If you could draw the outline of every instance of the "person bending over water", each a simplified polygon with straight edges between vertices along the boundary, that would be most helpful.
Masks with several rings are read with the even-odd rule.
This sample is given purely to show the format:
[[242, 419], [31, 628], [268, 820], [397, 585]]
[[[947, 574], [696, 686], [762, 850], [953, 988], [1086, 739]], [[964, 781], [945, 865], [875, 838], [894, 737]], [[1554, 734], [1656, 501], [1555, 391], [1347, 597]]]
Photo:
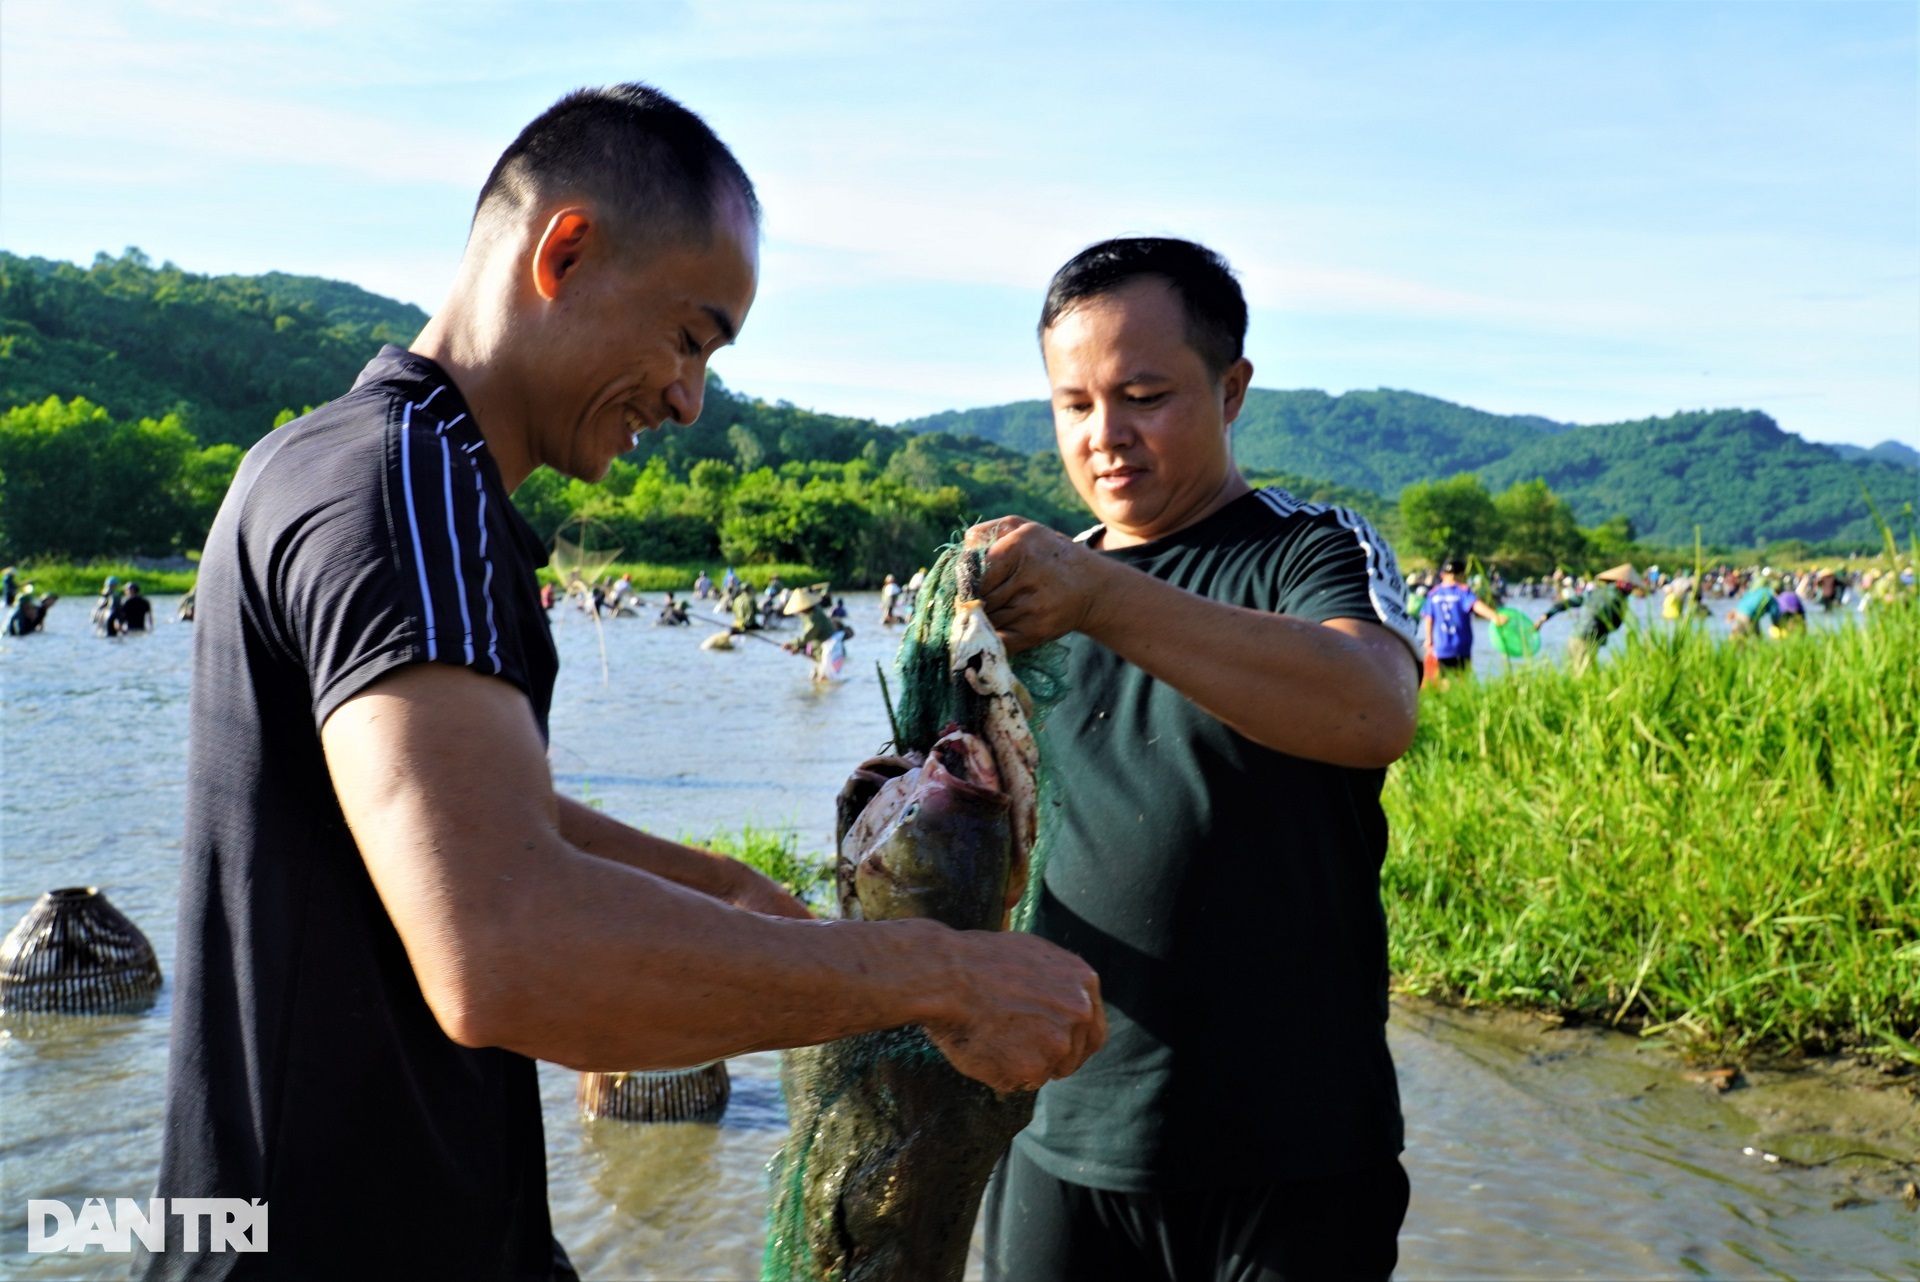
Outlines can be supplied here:
[[1548, 608], [1535, 623], [1535, 630], [1540, 631], [1551, 618], [1570, 609], [1579, 610], [1567, 647], [1571, 671], [1578, 675], [1589, 670], [1610, 635], [1625, 624], [1632, 595], [1640, 586], [1632, 564], [1621, 564], [1600, 573], [1594, 585], [1584, 593], [1570, 593]]

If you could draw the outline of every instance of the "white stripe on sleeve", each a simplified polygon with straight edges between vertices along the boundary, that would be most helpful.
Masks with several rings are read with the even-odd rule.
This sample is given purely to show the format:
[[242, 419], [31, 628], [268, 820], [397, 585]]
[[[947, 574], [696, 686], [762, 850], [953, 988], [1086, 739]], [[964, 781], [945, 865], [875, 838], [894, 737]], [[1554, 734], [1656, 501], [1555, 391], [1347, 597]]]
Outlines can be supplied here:
[[503, 671], [498, 654], [498, 634], [491, 592], [493, 569], [488, 553], [487, 512], [487, 500], [482, 471], [470, 453], [468, 459], [473, 474], [478, 501], [479, 552], [484, 568], [482, 591], [486, 606], [486, 620], [488, 632], [487, 653], [496, 675]]
[[400, 445], [404, 504], [407, 511], [409, 527], [423, 605], [427, 657], [430, 661], [437, 658], [437, 647], [435, 619], [420, 537], [419, 520], [412, 483], [410, 422], [414, 404], [410, 402], [405, 406], [400, 433]]
[[437, 433], [443, 461], [443, 485], [447, 530], [450, 543], [450, 555], [453, 563], [457, 596], [464, 630], [464, 662], [471, 666], [475, 658], [471, 617], [466, 596], [460, 544], [455, 522], [450, 447], [444, 433], [447, 425], [442, 424]]

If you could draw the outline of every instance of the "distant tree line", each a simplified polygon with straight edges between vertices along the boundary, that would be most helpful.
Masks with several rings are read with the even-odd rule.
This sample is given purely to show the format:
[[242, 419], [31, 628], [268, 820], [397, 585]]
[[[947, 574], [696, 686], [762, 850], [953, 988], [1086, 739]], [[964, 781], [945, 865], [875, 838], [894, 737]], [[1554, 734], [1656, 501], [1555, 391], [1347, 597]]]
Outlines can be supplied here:
[[[131, 249], [84, 266], [0, 253], [0, 545], [8, 559], [153, 555], [199, 547], [242, 449], [305, 408], [341, 394], [383, 342], [409, 343], [427, 318], [419, 309], [340, 282], [280, 274], [199, 276]], [[1237, 456], [1256, 483], [1278, 483], [1305, 500], [1354, 507], [1411, 557], [1473, 554], [1526, 574], [1622, 559], [1638, 538], [1690, 545], [1693, 520], [1703, 521], [1709, 545], [1809, 547], [1867, 531], [1862, 486], [1898, 521], [1916, 474], [1882, 461], [1846, 462], [1751, 411], [1714, 411], [1615, 425], [1572, 427], [1538, 418], [1493, 415], [1407, 392], [1253, 392], [1235, 429]], [[849, 587], [919, 564], [939, 542], [973, 518], [1017, 512], [1068, 530], [1091, 523], [1052, 449], [1051, 411], [1039, 400], [950, 413], [894, 427], [741, 396], [711, 378], [699, 423], [647, 435], [600, 486], [538, 472], [515, 499], [545, 538], [570, 521], [635, 561], [817, 564]]]
[[200, 547], [243, 453], [235, 444], [202, 445], [175, 414], [160, 418], [116, 419], [86, 399], [50, 397], [38, 404], [13, 408], [0, 417], [0, 559], [93, 559], [126, 555], [165, 556]]
[[569, 526], [567, 537], [603, 548], [620, 547], [624, 559], [675, 564], [736, 564], [797, 562], [815, 566], [844, 586], [876, 585], [887, 572], [905, 576], [929, 561], [933, 550], [976, 519], [1016, 512], [1065, 530], [1091, 523], [1054, 454], [1026, 455], [978, 439], [906, 434], [865, 423], [737, 397], [713, 379], [700, 423], [650, 435], [600, 483], [588, 484], [542, 469], [515, 493], [515, 503], [544, 539]]
[[1619, 514], [1593, 527], [1579, 527], [1572, 506], [1541, 478], [1517, 482], [1496, 495], [1473, 473], [1462, 473], [1443, 480], [1415, 483], [1402, 490], [1398, 504], [1401, 549], [1435, 564], [1447, 556], [1474, 557], [1514, 577], [1538, 577], [1554, 571], [1591, 572], [1624, 561], [1674, 555], [1674, 549], [1651, 548], [1636, 542], [1636, 531], [1630, 518]]

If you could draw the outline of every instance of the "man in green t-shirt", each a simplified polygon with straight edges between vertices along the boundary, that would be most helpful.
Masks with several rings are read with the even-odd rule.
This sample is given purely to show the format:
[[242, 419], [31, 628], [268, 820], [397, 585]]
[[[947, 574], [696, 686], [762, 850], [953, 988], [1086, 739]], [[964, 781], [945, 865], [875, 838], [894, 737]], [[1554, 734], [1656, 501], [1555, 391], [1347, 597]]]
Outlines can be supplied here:
[[1045, 724], [1044, 759], [1052, 774], [1049, 854], [1034, 929], [1095, 966], [1108, 1010], [1110, 1041], [1073, 1079], [1049, 1083], [996, 1176], [986, 1205], [989, 1279], [1387, 1277], [1407, 1201], [1397, 1083], [1385, 1036], [1388, 966], [1378, 875], [1388, 836], [1379, 796], [1386, 769], [1413, 736], [1420, 665], [1393, 552], [1358, 514], [1251, 487], [1233, 464], [1229, 433], [1249, 386], [1245, 301], [1225, 261], [1189, 241], [1135, 238], [1092, 246], [1054, 276], [1039, 324], [1058, 442], [1068, 476], [1101, 524], [1074, 540], [1016, 516], [993, 523], [982, 600], [1012, 650], [1062, 638], [1068, 657], [1067, 695]]

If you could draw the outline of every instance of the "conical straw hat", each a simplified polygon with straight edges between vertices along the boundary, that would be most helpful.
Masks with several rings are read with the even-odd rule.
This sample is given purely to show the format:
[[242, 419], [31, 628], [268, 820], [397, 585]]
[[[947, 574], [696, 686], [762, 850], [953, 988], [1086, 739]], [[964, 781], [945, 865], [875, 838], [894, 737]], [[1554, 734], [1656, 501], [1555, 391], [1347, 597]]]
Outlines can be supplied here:
[[1634, 586], [1639, 586], [1639, 580], [1631, 563], [1623, 563], [1597, 574], [1596, 579], [1603, 581], [1612, 581], [1619, 584]]
[[806, 612], [818, 604], [818, 600], [807, 587], [802, 586], [791, 590], [781, 614], [790, 616]]

